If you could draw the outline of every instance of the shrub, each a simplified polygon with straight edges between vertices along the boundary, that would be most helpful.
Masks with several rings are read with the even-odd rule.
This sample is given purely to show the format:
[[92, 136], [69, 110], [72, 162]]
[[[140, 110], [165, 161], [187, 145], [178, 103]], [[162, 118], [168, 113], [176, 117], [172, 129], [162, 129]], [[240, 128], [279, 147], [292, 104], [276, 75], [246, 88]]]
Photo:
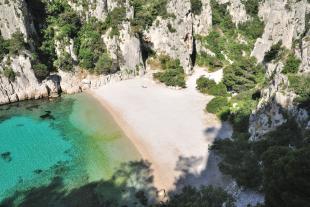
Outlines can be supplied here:
[[11, 82], [15, 81], [16, 75], [15, 73], [11, 67], [5, 67], [4, 66], [3, 71], [4, 76], [8, 78]]
[[297, 73], [300, 65], [301, 61], [300, 59], [296, 58], [296, 56], [292, 54], [289, 54], [289, 55], [284, 66], [282, 73], [286, 74], [289, 73]]
[[262, 65], [256, 63], [256, 59], [253, 57], [245, 57], [247, 58], [242, 58], [238, 61], [240, 62], [235, 62], [231, 65], [225, 68], [224, 71], [224, 75], [223, 82], [227, 87], [228, 89], [233, 91], [238, 92], [254, 88], [258, 84], [263, 83], [264, 79], [264, 71]]
[[246, 13], [252, 16], [253, 17], [257, 16], [258, 14], [259, 6], [259, 2], [262, 0], [242, 0], [242, 4], [243, 3], [245, 7]]
[[73, 60], [69, 53], [65, 52], [63, 52], [60, 56], [55, 62], [55, 64], [56, 68], [57, 68], [64, 71], [72, 71], [74, 69], [74, 65]]
[[[247, 37], [252, 41], [256, 41], [257, 38], [261, 37], [264, 31], [264, 22], [262, 21], [257, 17], [253, 18], [252, 19], [240, 24], [239, 25], [238, 27], [240, 31], [242, 34], [243, 35]], [[253, 0], [255, 1], [257, 0]]]
[[234, 206], [234, 200], [231, 195], [227, 194], [223, 189], [215, 187], [209, 186], [201, 186], [200, 189], [199, 189], [187, 186], [189, 187], [184, 187], [180, 193], [173, 195], [169, 201], [168, 202], [161, 205], [159, 206], [166, 207], [187, 207], [191, 206], [200, 207], [215, 207], [219, 206], [232, 207]]
[[25, 49], [26, 44], [25, 44], [24, 40], [24, 36], [21, 32], [17, 32], [13, 34], [12, 33], [11, 39], [8, 40], [8, 49], [10, 54], [18, 54], [18, 52], [24, 49]]
[[232, 21], [231, 17], [226, 8], [227, 8], [227, 4], [220, 4], [215, 0], [211, 0], [212, 16], [212, 25], [220, 27], [223, 31], [227, 31], [235, 28], [235, 26], [233, 22]]
[[201, 66], [201, 67], [205, 66], [208, 67], [208, 71], [213, 72], [218, 70], [222, 68], [223, 66], [223, 64], [219, 59], [204, 52], [202, 52], [202, 53], [198, 55], [196, 61], [197, 65]]
[[158, 72], [153, 75], [153, 77], [161, 82], [166, 84], [168, 86], [178, 86], [184, 88], [186, 87], [185, 76], [183, 67], [180, 64], [180, 62], [177, 58], [176, 60], [172, 59], [168, 56], [164, 55], [161, 55], [159, 58], [160, 63], [163, 70], [163, 72]]
[[105, 28], [107, 29], [111, 27], [112, 29], [110, 35], [111, 37], [120, 35], [119, 34], [119, 26], [125, 18], [126, 16], [126, 11], [125, 7], [116, 7], [110, 12], [109, 12], [104, 24], [105, 24]]
[[176, 29], [172, 27], [171, 23], [169, 22], [167, 25], [169, 32], [174, 33], [176, 32]]
[[200, 15], [202, 11], [202, 4], [201, 0], [192, 0], [190, 1], [191, 3], [191, 9], [192, 13], [196, 15]]
[[96, 24], [97, 23], [93, 20], [86, 23], [84, 24], [79, 33], [77, 38], [76, 47], [78, 48], [78, 52], [79, 64], [82, 68], [89, 69], [91, 70], [94, 69], [97, 62], [98, 61], [101, 54], [106, 52], [106, 47], [101, 37], [100, 32], [100, 25]]
[[227, 97], [223, 97], [219, 96], [212, 99], [207, 105], [206, 109], [209, 113], [213, 113], [219, 115], [217, 116], [221, 116], [222, 113], [226, 113], [227, 110], [229, 110], [230, 104], [227, 99]]
[[105, 75], [110, 74], [115, 72], [117, 72], [113, 70], [112, 65], [112, 60], [110, 56], [108, 54], [104, 53], [99, 57], [98, 63], [97, 61], [95, 68], [95, 72], [98, 74], [103, 74]]
[[8, 48], [8, 41], [3, 39], [3, 38], [0, 34], [0, 62], [4, 57], [4, 56], [8, 54], [9, 53]]
[[227, 90], [225, 85], [222, 83], [216, 84], [216, 82], [205, 77], [201, 76], [196, 82], [198, 90], [203, 93], [207, 93], [211, 95], [218, 96], [224, 96], [227, 94]]
[[278, 57], [279, 54], [282, 49], [282, 41], [279, 41], [279, 42], [271, 46], [271, 49], [265, 53], [264, 60], [264, 62], [268, 63], [269, 62], [270, 62]]
[[34, 73], [36, 77], [38, 80], [42, 80], [46, 78], [49, 74], [49, 71], [46, 65], [41, 63], [36, 63], [38, 64], [34, 64], [33, 67]]
[[299, 103], [300, 106], [305, 108], [308, 110], [310, 110], [310, 76], [308, 75], [298, 76], [300, 75], [290, 75], [288, 76], [289, 82], [289, 87], [299, 96], [293, 100], [298, 103]]
[[140, 33], [143, 31], [142, 30], [146, 29], [151, 26], [154, 21], [157, 17], [157, 16], [161, 16], [165, 17], [168, 16], [167, 9], [166, 11], [167, 0], [130, 0], [130, 4], [134, 7], [134, 18], [131, 23], [133, 29], [136, 33]]

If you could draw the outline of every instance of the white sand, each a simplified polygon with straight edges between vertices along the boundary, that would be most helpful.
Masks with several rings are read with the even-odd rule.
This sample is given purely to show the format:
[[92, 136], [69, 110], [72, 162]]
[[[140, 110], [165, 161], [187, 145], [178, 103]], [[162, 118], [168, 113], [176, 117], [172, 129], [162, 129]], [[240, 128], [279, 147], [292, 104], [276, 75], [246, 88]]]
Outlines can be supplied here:
[[[172, 189], [176, 180], [180, 175], [180, 166], [181, 162], [178, 162], [180, 157], [194, 157], [198, 160], [194, 165], [190, 167], [190, 172], [198, 175], [202, 171], [206, 169], [208, 158], [208, 145], [212, 144], [214, 137], [220, 134], [221, 137], [229, 136], [231, 132], [229, 127], [225, 126], [223, 127], [214, 115], [205, 113], [204, 109], [207, 103], [213, 97], [203, 95], [196, 90], [196, 79], [206, 72], [198, 69], [188, 80], [186, 89], [179, 90], [168, 88], [151, 80], [151, 78], [143, 77], [133, 79], [109, 84], [91, 92], [100, 100], [111, 113], [116, 121], [135, 145], [141, 154], [143, 158], [151, 162], [154, 170], [155, 182], [155, 186], [160, 189]], [[179, 169], [175, 169], [178, 163]]]

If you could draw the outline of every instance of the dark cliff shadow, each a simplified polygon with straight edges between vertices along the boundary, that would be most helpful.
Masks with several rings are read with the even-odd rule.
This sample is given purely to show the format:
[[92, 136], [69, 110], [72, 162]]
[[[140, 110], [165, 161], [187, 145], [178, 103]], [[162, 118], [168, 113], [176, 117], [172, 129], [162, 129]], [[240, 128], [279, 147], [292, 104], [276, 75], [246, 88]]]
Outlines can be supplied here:
[[92, 182], [76, 188], [68, 190], [64, 182], [64, 178], [58, 176], [53, 178], [49, 184], [24, 191], [16, 192], [11, 196], [3, 200], [0, 207], [11, 207], [15, 206], [24, 207], [41, 207], [45, 206], [50, 207], [103, 207], [126, 206], [145, 206], [154, 203], [157, 191], [153, 184], [153, 178], [151, 164], [146, 161], [142, 160], [140, 161], [134, 161], [122, 164], [109, 180], [103, 180]]
[[[212, 185], [212, 186], [225, 188], [230, 184], [232, 180], [230, 176], [225, 175], [220, 172], [218, 165], [221, 159], [213, 150], [206, 149], [206, 153], [207, 159], [205, 164], [201, 162], [204, 160], [202, 157], [186, 157], [180, 156], [176, 166], [175, 170], [181, 172], [181, 175], [175, 179], [175, 189], [168, 194], [178, 193], [186, 186], [190, 185], [198, 188], [203, 185]], [[209, 127], [204, 130], [206, 137], [206, 141], [210, 141], [210, 136], [212, 136], [216, 139], [223, 139], [231, 137], [231, 131], [229, 123], [223, 123], [219, 129], [213, 127]], [[205, 167], [198, 173], [192, 171], [192, 169], [195, 169], [197, 165], [202, 165], [200, 164], [204, 164]]]

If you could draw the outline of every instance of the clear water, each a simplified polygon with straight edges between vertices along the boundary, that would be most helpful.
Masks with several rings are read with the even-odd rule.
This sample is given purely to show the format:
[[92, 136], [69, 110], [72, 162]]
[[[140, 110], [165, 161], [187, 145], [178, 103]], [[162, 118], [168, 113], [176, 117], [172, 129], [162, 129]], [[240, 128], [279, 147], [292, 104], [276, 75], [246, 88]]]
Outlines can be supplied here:
[[0, 108], [0, 200], [18, 190], [25, 190], [34, 187], [40, 186], [51, 181], [52, 177], [59, 176], [63, 177], [66, 188], [73, 188], [94, 181], [110, 178], [115, 170], [121, 163], [140, 158], [138, 153], [134, 147], [115, 123], [108, 113], [102, 108], [98, 102], [88, 95], [79, 94], [81, 95], [67, 96], [62, 98], [51, 100], [30, 101], [7, 105]]

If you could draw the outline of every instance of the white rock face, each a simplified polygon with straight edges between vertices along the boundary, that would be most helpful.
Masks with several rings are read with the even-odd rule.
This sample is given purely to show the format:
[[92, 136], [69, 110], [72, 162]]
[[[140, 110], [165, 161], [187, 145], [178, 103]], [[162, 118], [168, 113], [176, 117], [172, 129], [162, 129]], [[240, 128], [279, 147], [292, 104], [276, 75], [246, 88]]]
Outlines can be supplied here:
[[[9, 81], [9, 79], [3, 75], [0, 75], [0, 104], [8, 103], [13, 102], [30, 99], [36, 99], [49, 96], [50, 93], [55, 92], [57, 93], [57, 89], [52, 82], [48, 80], [41, 84], [39, 83], [34, 75], [31, 64], [30, 59], [28, 55], [24, 54], [25, 55], [14, 56], [16, 57], [11, 58], [11, 66], [16, 75], [15, 81]], [[4, 67], [0, 66], [0, 71], [2, 71]], [[6, 61], [6, 58], [3, 60]]]
[[0, 0], [0, 27], [1, 35], [2, 35], [4, 39], [9, 39], [13, 33], [20, 31], [21, 32], [25, 35], [25, 38], [28, 38], [30, 34], [34, 33], [35, 31], [33, 24], [29, 19], [29, 15], [27, 11], [27, 6], [24, 0], [18, 0], [12, 1]]
[[302, 39], [301, 45], [298, 51], [296, 51], [296, 53], [299, 57], [302, 60], [301, 65], [299, 72], [302, 73], [310, 73], [310, 32], [308, 32], [308, 35]]
[[[305, 17], [309, 4], [307, 4], [307, 0], [303, 0], [295, 3], [290, 3], [285, 0], [265, 0], [263, 4], [260, 5], [259, 12], [259, 16], [264, 20], [265, 24], [265, 28], [262, 37], [257, 39], [252, 55], [256, 57], [259, 62], [263, 60], [265, 52], [269, 50], [271, 46], [281, 40], [284, 47], [291, 49], [293, 40], [299, 38], [305, 30], [305, 25], [306, 21]], [[290, 5], [288, 9], [288, 5]]]
[[246, 12], [244, 4], [242, 4], [241, 0], [216, 0], [221, 4], [226, 4], [226, 2], [228, 6], [227, 8], [232, 18], [232, 21], [237, 24], [247, 21], [249, 17], [248, 16]]
[[193, 13], [193, 29], [195, 34], [197, 34], [205, 36], [207, 35], [212, 27], [212, 12], [210, 2], [207, 0], [202, 0], [202, 10], [200, 15], [194, 15]]
[[[192, 69], [192, 65], [191, 56], [193, 52], [193, 20], [192, 15], [190, 11], [191, 5], [189, 0], [171, 0], [168, 4], [168, 13], [174, 14], [175, 18], [164, 19], [159, 16], [151, 28], [145, 33], [145, 37], [146, 41], [152, 44], [155, 51], [162, 54], [166, 54], [175, 59], [179, 59], [186, 73], [190, 73]], [[169, 30], [168, 25], [170, 25], [170, 32]]]

